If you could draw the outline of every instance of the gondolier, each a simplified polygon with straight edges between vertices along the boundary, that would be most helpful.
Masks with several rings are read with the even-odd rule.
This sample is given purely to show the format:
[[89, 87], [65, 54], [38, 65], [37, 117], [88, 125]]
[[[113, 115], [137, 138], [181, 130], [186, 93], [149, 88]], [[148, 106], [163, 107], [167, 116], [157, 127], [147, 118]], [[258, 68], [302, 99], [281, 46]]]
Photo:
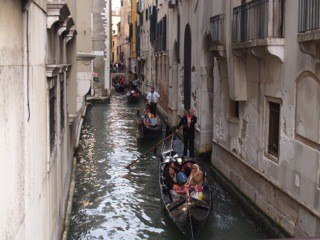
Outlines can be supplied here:
[[151, 90], [147, 95], [146, 99], [148, 104], [149, 104], [151, 113], [155, 116], [157, 115], [157, 103], [160, 97], [160, 95], [155, 91], [154, 87], [151, 87]]
[[189, 151], [190, 157], [194, 157], [194, 139], [195, 135], [194, 133], [195, 125], [197, 122], [197, 118], [194, 114], [194, 110], [192, 109], [188, 110], [190, 111], [186, 111], [185, 115], [182, 117], [179, 123], [177, 131], [183, 126], [183, 131], [184, 151], [184, 156], [187, 156], [187, 151], [189, 148]]

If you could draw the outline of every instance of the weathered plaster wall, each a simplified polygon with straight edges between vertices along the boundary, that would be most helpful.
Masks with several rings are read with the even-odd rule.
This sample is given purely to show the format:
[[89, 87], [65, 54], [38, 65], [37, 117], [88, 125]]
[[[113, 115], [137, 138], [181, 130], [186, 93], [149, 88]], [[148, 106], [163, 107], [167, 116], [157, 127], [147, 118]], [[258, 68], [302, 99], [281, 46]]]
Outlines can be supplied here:
[[[195, 143], [196, 149], [200, 152], [210, 151], [211, 149], [212, 134], [213, 98], [213, 55], [209, 50], [210, 32], [210, 18], [224, 6], [221, 1], [187, 1], [180, 4], [178, 4], [181, 18], [180, 19], [179, 54], [178, 59], [180, 59], [176, 76], [179, 79], [177, 88], [178, 90], [178, 111], [179, 116], [183, 116], [184, 104], [183, 106], [184, 96], [184, 46], [185, 30], [187, 25], [190, 25], [191, 33], [191, 96], [191, 108], [195, 109], [198, 120], [196, 127], [196, 134]], [[170, 22], [169, 27], [170, 29], [172, 27]], [[175, 19], [172, 20], [174, 23]]]
[[[94, 84], [99, 88], [103, 87], [104, 89], [105, 75], [105, 60], [104, 60], [106, 56], [104, 53], [106, 48], [105, 44], [106, 44], [105, 40], [106, 38], [104, 26], [105, 22], [105, 20], [101, 18], [105, 18], [105, 12], [106, 5], [105, 0], [94, 0], [93, 3], [92, 7], [93, 15], [93, 50], [96, 55], [95, 59], [94, 60], [94, 70], [93, 68], [94, 73], [98, 73], [99, 77], [99, 83]], [[109, 86], [107, 90], [110, 90]]]
[[[0, 199], [2, 206], [9, 206], [6, 208], [1, 207], [0, 212], [0, 239], [5, 239], [14, 238], [19, 230], [20, 224], [24, 219], [24, 195], [25, 191], [24, 172], [24, 145], [25, 141], [24, 136], [25, 127], [22, 119], [25, 118], [24, 112], [25, 108], [24, 98], [23, 63], [23, 30], [23, 18], [22, 18], [20, 1], [6, 1], [0, 9], [0, 32], [5, 34], [0, 34], [0, 85], [1, 89], [0, 96], [0, 132], [1, 136], [0, 141], [0, 161], [1, 165], [0, 172], [1, 179], [0, 184], [0, 188], [1, 192]], [[15, 24], [16, 28], [5, 29], [5, 26], [9, 26]], [[5, 226], [11, 226], [6, 228]]]
[[[317, 65], [317, 61], [310, 56], [300, 51], [299, 46], [296, 40], [298, 31], [298, 20], [296, 12], [298, 12], [298, 1], [286, 1], [284, 63], [276, 57], [267, 53], [255, 55], [253, 51], [235, 55], [227, 38], [227, 58], [228, 64], [227, 79], [221, 78], [221, 70], [224, 64], [220, 62], [214, 69], [214, 126], [212, 163], [230, 179], [234, 184], [271, 217], [280, 224], [291, 234], [297, 236], [319, 236], [319, 199], [320, 195], [319, 188], [319, 104], [320, 88]], [[279, 158], [271, 157], [267, 152], [268, 131], [268, 101], [275, 101], [280, 103], [280, 131]], [[246, 100], [239, 103], [239, 121], [231, 121], [228, 117], [228, 106], [229, 98], [237, 100]], [[245, 79], [246, 83], [236, 90], [237, 85]], [[235, 75], [246, 76], [242, 79], [237, 79]], [[227, 27], [226, 31], [230, 33], [231, 29]], [[236, 97], [237, 93], [244, 98]], [[242, 63], [234, 64], [235, 60]], [[233, 12], [231, 7], [227, 12]], [[241, 69], [234, 68], [241, 65]]]
[[167, 36], [168, 62], [169, 67], [168, 72], [168, 87], [169, 85], [168, 94], [168, 122], [170, 126], [176, 126], [178, 123], [178, 78], [179, 54], [179, 48], [180, 50], [179, 41], [178, 15], [180, 14], [178, 8], [174, 8], [176, 9], [168, 10], [168, 21], [169, 23], [168, 26]]
[[[85, 101], [85, 96], [88, 92], [90, 88], [93, 77], [93, 65], [92, 60], [93, 50], [93, 44], [92, 37], [93, 32], [91, 26], [91, 21], [92, 1], [79, 0], [77, 4], [77, 15], [81, 16], [81, 18], [78, 18], [76, 23], [77, 27], [78, 34], [77, 39], [77, 97], [77, 112], [80, 113], [83, 108]], [[86, 55], [83, 58], [78, 56], [82, 54]]]
[[[59, 65], [66, 62], [64, 41], [60, 41], [55, 49], [46, 48], [48, 44], [47, 31], [47, 1], [35, 1], [30, 3], [24, 12], [21, 9], [21, 1], [2, 1], [0, 11], [0, 19], [1, 23], [0, 30], [0, 84], [1, 88], [0, 95], [0, 132], [1, 136], [0, 141], [0, 188], [2, 193], [0, 199], [2, 206], [0, 210], [0, 239], [59, 239], [61, 233], [70, 181], [71, 164], [73, 149], [69, 146], [72, 141], [69, 131], [67, 111], [65, 111], [64, 127], [62, 127], [60, 119], [60, 84], [64, 84], [66, 91], [67, 87], [66, 79], [67, 73], [61, 69], [60, 77], [62, 81], [57, 83], [57, 95], [56, 128], [57, 134], [53, 150], [50, 149], [49, 130], [49, 86], [46, 75], [47, 65], [49, 59]], [[64, 111], [68, 103], [64, 102]], [[67, 95], [65, 90], [64, 100]], [[61, 56], [49, 58], [57, 55]]]
[[[49, 206], [48, 195], [48, 191], [49, 181], [47, 173], [47, 162], [49, 161], [48, 150], [49, 143], [48, 132], [48, 102], [46, 74], [46, 53], [45, 48], [47, 39], [46, 36], [46, 14], [39, 8], [35, 4], [31, 4], [29, 10], [29, 33], [27, 37], [25, 34], [25, 44], [28, 37], [30, 55], [29, 56], [30, 63], [29, 74], [29, 78], [25, 79], [25, 85], [24, 89], [25, 97], [24, 101], [29, 101], [30, 114], [26, 106], [26, 117], [24, 120], [26, 123], [26, 129], [25, 136], [26, 140], [25, 147], [25, 169], [26, 189], [26, 205], [25, 215], [27, 216], [23, 224], [25, 228], [25, 232], [20, 232], [22, 238], [31, 238], [29, 239], [44, 238], [50, 236], [51, 230], [48, 225], [50, 216], [47, 210]], [[44, 228], [37, 232], [32, 230], [43, 224]], [[28, 122], [25, 121], [29, 118]]]

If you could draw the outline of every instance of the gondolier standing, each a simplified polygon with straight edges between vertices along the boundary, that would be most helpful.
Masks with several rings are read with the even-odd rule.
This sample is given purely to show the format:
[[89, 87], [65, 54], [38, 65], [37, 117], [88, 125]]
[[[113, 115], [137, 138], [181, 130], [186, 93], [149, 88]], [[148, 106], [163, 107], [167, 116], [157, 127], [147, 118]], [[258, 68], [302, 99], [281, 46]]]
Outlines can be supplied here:
[[150, 112], [155, 116], [157, 115], [157, 103], [160, 97], [160, 95], [155, 91], [154, 87], [151, 87], [151, 90], [147, 95], [146, 99], [148, 104], [149, 104], [150, 108]]
[[184, 156], [187, 156], [187, 151], [189, 148], [190, 157], [194, 157], [194, 138], [195, 136], [194, 131], [195, 127], [194, 127], [197, 122], [197, 118], [194, 114], [194, 110], [192, 109], [188, 110], [190, 111], [186, 111], [185, 115], [182, 117], [179, 123], [177, 131], [183, 126], [183, 132], [184, 152]]

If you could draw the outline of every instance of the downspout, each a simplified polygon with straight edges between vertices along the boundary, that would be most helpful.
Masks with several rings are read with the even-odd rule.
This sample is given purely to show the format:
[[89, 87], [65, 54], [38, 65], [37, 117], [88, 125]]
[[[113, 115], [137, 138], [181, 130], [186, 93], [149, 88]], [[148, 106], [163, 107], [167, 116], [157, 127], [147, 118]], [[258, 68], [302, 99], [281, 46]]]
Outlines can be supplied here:
[[177, 51], [177, 61], [179, 65], [180, 63], [180, 15], [179, 6], [177, 6], [177, 25], [178, 23], [177, 29], [178, 27], [177, 32], [177, 40], [178, 44]]
[[29, 4], [27, 4], [23, 6], [22, 5], [22, 10], [26, 15], [26, 80], [27, 94], [26, 98], [27, 102], [27, 109], [28, 113], [27, 122], [29, 122], [30, 118], [30, 112], [29, 87], [29, 79], [30, 81], [29, 73], [30, 61], [29, 44], [29, 12], [27, 9], [27, 5], [29, 6]]
[[28, 117], [27, 122], [29, 122], [30, 118], [30, 109], [29, 92], [29, 73], [30, 61], [29, 44], [29, 12], [30, 11], [26, 10], [27, 19], [26, 26], [26, 31], [27, 51], [27, 101]]

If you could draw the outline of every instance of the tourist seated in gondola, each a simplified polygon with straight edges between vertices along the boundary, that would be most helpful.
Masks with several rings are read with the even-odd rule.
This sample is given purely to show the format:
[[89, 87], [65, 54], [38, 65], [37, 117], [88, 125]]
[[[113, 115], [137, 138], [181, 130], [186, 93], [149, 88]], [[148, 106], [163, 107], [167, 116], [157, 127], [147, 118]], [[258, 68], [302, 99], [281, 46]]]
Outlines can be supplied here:
[[184, 197], [184, 195], [182, 194], [176, 193], [184, 189], [184, 186], [179, 183], [177, 177], [177, 176], [179, 172], [179, 168], [176, 166], [175, 166], [174, 162], [171, 162], [168, 167], [167, 172], [165, 175], [165, 184], [170, 193], [172, 201], [174, 202], [178, 200], [179, 199]]
[[152, 126], [156, 126], [158, 123], [158, 119], [157, 118], [153, 116], [153, 115], [152, 113], [149, 119], [150, 121], [150, 125]]
[[147, 113], [146, 116], [147, 116], [144, 120], [146, 126], [149, 126], [154, 127], [158, 126], [158, 119], [155, 117], [154, 116], [152, 113]]
[[191, 172], [188, 178], [188, 179], [185, 184], [188, 188], [195, 188], [197, 186], [201, 187], [203, 184], [204, 178], [204, 174], [200, 169], [199, 165], [197, 164], [193, 164], [191, 168]]
[[187, 164], [187, 167], [186, 165], [183, 171], [184, 175], [185, 174], [187, 178], [188, 179], [191, 173], [191, 166], [190, 168]]
[[171, 162], [167, 167], [168, 167], [165, 175], [165, 183], [170, 193], [170, 195], [172, 202], [175, 202], [185, 198], [186, 191], [188, 190], [184, 185], [187, 180], [187, 177], [185, 173], [180, 171], [179, 167], [175, 162]]
[[150, 106], [147, 104], [145, 111], [145, 116], [146, 116], [145, 120], [145, 124], [148, 126], [154, 126], [152, 127], [158, 126], [158, 119], [152, 112], [151, 114]]

